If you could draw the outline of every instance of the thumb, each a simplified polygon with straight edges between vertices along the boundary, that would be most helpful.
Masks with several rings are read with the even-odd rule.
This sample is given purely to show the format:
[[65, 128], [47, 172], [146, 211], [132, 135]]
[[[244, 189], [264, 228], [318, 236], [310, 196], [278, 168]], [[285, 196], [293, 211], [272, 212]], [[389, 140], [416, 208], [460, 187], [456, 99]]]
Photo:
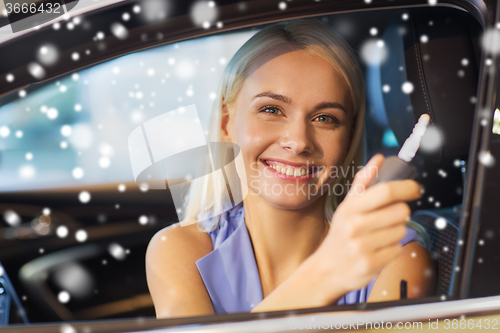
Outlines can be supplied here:
[[357, 196], [363, 194], [372, 182], [376, 176], [385, 159], [382, 154], [375, 154], [369, 161], [360, 171], [356, 173], [354, 180], [350, 189], [348, 195], [355, 195]]

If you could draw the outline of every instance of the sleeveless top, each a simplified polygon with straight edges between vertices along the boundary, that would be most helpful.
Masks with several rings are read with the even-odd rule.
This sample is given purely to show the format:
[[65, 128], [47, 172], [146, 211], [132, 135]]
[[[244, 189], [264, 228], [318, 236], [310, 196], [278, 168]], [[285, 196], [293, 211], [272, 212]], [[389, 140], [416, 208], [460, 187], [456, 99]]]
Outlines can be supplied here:
[[[244, 210], [243, 203], [240, 204], [222, 214], [219, 225], [214, 231], [209, 232], [213, 245], [213, 251], [195, 262], [197, 266], [212, 302], [216, 314], [224, 313], [249, 312], [263, 300], [261, 283], [252, 245], [244, 219]], [[366, 286], [358, 290], [351, 291], [341, 297], [337, 304], [353, 304], [366, 302], [375, 282], [376, 277]], [[415, 230], [407, 228], [407, 234], [400, 243], [404, 245], [412, 241], [422, 241]]]

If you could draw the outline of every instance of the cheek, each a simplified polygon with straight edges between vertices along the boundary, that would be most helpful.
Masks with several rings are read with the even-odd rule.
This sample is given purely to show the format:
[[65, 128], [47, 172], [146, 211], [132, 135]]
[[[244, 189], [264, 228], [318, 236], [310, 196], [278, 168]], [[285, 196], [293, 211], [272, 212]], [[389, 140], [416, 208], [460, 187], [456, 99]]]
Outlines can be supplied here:
[[344, 162], [344, 159], [348, 151], [350, 142], [349, 131], [343, 130], [344, 131], [338, 132], [327, 140], [322, 140], [322, 143], [325, 159], [328, 165], [341, 167]]
[[273, 131], [268, 129], [247, 117], [248, 118], [242, 117], [237, 119], [234, 128], [234, 133], [235, 143], [239, 145], [245, 158], [250, 158], [252, 161], [265, 150], [273, 140]]

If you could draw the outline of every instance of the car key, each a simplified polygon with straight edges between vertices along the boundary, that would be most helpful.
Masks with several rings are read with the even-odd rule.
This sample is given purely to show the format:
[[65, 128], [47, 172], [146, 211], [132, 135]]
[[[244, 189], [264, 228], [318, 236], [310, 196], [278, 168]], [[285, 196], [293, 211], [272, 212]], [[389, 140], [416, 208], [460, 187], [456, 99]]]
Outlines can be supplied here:
[[413, 158], [418, 150], [422, 138], [430, 121], [429, 115], [424, 114], [421, 115], [410, 136], [407, 138], [397, 156], [391, 156], [385, 159], [385, 160], [377, 174], [376, 178], [372, 181], [371, 186], [381, 182], [385, 182], [395, 180], [414, 179], [417, 173], [415, 167], [409, 163]]

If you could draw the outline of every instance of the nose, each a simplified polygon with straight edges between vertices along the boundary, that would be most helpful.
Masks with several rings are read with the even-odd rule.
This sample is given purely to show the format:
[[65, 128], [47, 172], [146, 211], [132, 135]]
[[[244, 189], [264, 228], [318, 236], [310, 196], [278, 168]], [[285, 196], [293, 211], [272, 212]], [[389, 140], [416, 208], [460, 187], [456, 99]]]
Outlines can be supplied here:
[[314, 144], [313, 133], [314, 129], [306, 120], [302, 119], [295, 119], [287, 124], [280, 139], [279, 145], [284, 149], [298, 155], [299, 154], [310, 154], [314, 152]]

